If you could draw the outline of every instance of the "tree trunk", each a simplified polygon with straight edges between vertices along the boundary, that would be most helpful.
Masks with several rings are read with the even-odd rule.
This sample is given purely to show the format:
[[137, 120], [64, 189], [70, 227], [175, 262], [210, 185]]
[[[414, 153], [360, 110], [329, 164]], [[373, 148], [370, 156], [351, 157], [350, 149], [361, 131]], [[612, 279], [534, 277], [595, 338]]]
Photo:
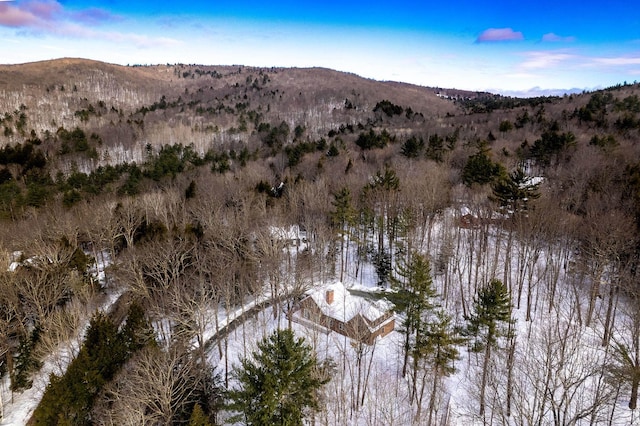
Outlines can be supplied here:
[[[513, 372], [515, 352], [515, 344], [516, 346], [515, 336], [510, 338], [508, 353], [507, 364], [507, 376], [506, 399], [506, 414], [509, 418], [511, 414], [511, 405], [513, 390]], [[509, 327], [510, 328], [509, 333], [514, 333], [512, 324], [510, 324]]]
[[533, 281], [529, 280], [527, 288], [528, 289], [527, 294], [527, 303], [525, 319], [528, 322], [532, 320], [531, 315], [532, 295], [532, 282]]
[[344, 258], [345, 254], [345, 250], [344, 246], [345, 246], [344, 238], [344, 234], [341, 234], [340, 237], [340, 281], [344, 283], [344, 276], [345, 260]]
[[384, 251], [384, 218], [385, 217], [381, 216], [377, 219], [378, 225], [378, 253], [383, 253]]
[[410, 331], [408, 328], [405, 332], [404, 352], [404, 356], [402, 372], [402, 378], [406, 377], [410, 345]]
[[511, 228], [508, 231], [508, 235], [506, 247], [505, 252], [505, 259], [503, 277], [503, 281], [507, 286], [509, 290], [510, 294], [513, 300], [513, 284], [511, 278], [511, 262], [512, 258], [511, 254], [513, 237], [513, 232]]
[[229, 357], [228, 350], [228, 337], [224, 337], [224, 349], [225, 369], [225, 377], [224, 375], [225, 388], [228, 389], [229, 387], [229, 365], [228, 361]]
[[427, 236], [427, 253], [431, 249], [432, 233], [433, 224], [435, 220], [435, 213], [429, 215], [428, 223]]
[[[428, 373], [424, 370], [422, 375], [422, 379], [420, 387], [419, 395], [416, 402], [417, 408], [415, 422], [419, 424], [421, 424], [422, 408], [422, 404], [424, 395], [424, 391], [426, 386], [426, 377]], [[434, 381], [435, 383], [435, 378]]]
[[356, 350], [356, 389], [355, 394], [352, 398], [352, 405], [354, 411], [359, 411], [360, 407], [360, 399], [362, 384], [362, 364], [364, 353], [363, 343], [358, 343]]
[[517, 303], [516, 306], [519, 310], [521, 306], [521, 299], [523, 290], [525, 270], [526, 266], [525, 264], [526, 254], [522, 251], [527, 249], [525, 248], [520, 248], [518, 252], [518, 279]]
[[[481, 383], [480, 396], [480, 404], [479, 415], [484, 415], [485, 411], [485, 395], [486, 385], [488, 374], [489, 363], [491, 354], [491, 344], [487, 343], [485, 350], [485, 355], [483, 365], [482, 379]], [[488, 336], [487, 341], [489, 342], [491, 336]]]
[[365, 398], [367, 391], [370, 375], [372, 368], [373, 361], [373, 357], [375, 350], [376, 345], [375, 340], [374, 342], [371, 349], [369, 361], [366, 372], [364, 380], [363, 390], [362, 391], [361, 406], [364, 406]]
[[605, 347], [609, 344], [611, 333], [615, 316], [613, 315], [614, 309], [614, 297], [616, 300], [616, 307], [617, 305], [617, 296], [616, 298], [617, 290], [617, 286], [612, 283], [610, 286], [609, 297], [606, 315], [604, 327], [604, 331], [603, 335], [602, 346]]
[[592, 283], [590, 292], [589, 303], [587, 311], [585, 326], [589, 327], [591, 322], [596, 303], [596, 299], [600, 296], [600, 282], [602, 275], [601, 269], [598, 265], [596, 274], [592, 278]]
[[427, 425], [431, 426], [432, 424], [433, 413], [435, 409], [435, 403], [437, 390], [437, 386], [439, 378], [439, 373], [437, 368], [434, 374], [434, 379], [430, 398], [429, 405], [429, 415]]
[[410, 395], [410, 402], [412, 403], [416, 400], [417, 388], [417, 384], [418, 370], [419, 364], [417, 355], [414, 352], [413, 357], [413, 362], [412, 381], [412, 385]]
[[632, 377], [631, 395], [629, 403], [629, 409], [634, 410], [637, 408], [637, 404], [638, 392], [640, 384], [640, 375], [635, 372], [634, 373]]

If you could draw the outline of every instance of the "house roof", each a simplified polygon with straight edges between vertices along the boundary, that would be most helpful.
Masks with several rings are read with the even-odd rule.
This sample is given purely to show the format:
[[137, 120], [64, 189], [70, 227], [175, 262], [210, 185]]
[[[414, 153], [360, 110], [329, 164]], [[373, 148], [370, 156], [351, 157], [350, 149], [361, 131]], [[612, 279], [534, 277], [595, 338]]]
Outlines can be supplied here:
[[[328, 285], [312, 290], [307, 293], [314, 301], [324, 314], [342, 322], [346, 323], [359, 314], [364, 317], [367, 321], [371, 322], [382, 316], [391, 309], [391, 304], [387, 301], [382, 300], [370, 301], [361, 297], [352, 295], [345, 287], [342, 282], [337, 281]], [[334, 293], [333, 298], [333, 303], [329, 304], [326, 299], [326, 293], [332, 289]]]

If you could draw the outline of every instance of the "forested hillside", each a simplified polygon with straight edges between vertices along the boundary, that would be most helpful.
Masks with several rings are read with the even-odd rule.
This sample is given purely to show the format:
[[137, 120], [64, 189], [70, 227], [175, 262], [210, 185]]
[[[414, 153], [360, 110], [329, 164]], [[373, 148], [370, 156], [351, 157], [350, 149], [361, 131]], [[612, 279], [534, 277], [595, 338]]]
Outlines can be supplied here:
[[[82, 60], [64, 60], [0, 67], [0, 258], [0, 424], [262, 424], [346, 424], [385, 425], [502, 424], [506, 425], [635, 424], [640, 383], [640, 291], [637, 278], [640, 214], [640, 85], [623, 84], [593, 93], [525, 99], [368, 80], [329, 70], [169, 65], [124, 67]], [[305, 294], [344, 283], [344, 297], [393, 307], [395, 330], [368, 343], [292, 316]]]

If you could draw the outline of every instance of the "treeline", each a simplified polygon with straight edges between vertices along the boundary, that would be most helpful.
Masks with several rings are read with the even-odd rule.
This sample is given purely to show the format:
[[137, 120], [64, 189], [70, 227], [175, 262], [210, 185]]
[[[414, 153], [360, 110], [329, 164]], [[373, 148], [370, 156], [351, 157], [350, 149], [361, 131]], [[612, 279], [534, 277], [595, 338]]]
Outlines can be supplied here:
[[470, 114], [477, 114], [490, 113], [497, 110], [512, 109], [525, 107], [534, 108], [549, 103], [557, 102], [560, 98], [556, 96], [545, 96], [525, 98], [510, 97], [501, 95], [484, 94], [471, 98], [465, 98], [457, 99], [456, 102], [466, 109]]

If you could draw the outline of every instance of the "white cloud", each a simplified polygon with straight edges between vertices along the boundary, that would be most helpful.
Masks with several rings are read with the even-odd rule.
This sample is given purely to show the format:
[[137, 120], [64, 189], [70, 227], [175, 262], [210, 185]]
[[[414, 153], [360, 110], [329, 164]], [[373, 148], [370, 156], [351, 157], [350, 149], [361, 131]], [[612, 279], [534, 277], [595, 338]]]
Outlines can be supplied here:
[[620, 57], [601, 57], [591, 58], [591, 62], [595, 64], [610, 66], [631, 66], [640, 65], [640, 56], [622, 56]]
[[0, 26], [18, 29], [22, 35], [50, 35], [81, 39], [88, 38], [120, 43], [131, 43], [135, 46], [143, 48], [156, 47], [167, 47], [181, 45], [180, 41], [165, 36], [155, 37], [147, 35], [128, 32], [110, 31], [98, 31], [92, 28], [97, 24], [121, 19], [101, 9], [92, 8], [72, 13], [67, 12], [61, 3], [55, 0], [34, 0], [24, 3], [0, 4]]
[[564, 62], [574, 60], [578, 57], [576, 55], [564, 52], [552, 51], [553, 52], [545, 51], [531, 51], [522, 53], [527, 59], [519, 64], [519, 67], [523, 69], [546, 69], [554, 67]]

